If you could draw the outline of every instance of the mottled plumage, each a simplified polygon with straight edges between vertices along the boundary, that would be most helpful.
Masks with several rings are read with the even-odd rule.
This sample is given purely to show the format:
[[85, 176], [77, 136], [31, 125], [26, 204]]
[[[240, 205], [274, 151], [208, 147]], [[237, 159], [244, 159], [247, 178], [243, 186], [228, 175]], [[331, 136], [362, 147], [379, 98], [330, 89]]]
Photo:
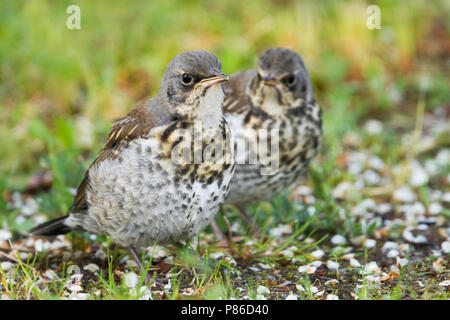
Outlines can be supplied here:
[[261, 170], [270, 168], [270, 164], [264, 165], [258, 161], [254, 164], [248, 164], [250, 152], [254, 152], [260, 160], [262, 154], [256, 143], [250, 143], [249, 149], [237, 151], [236, 171], [232, 181], [231, 193], [225, 202], [241, 207], [265, 200], [269, 200], [278, 195], [281, 191], [294, 185], [305, 174], [310, 162], [318, 152], [321, 140], [322, 130], [321, 109], [314, 99], [312, 86], [306, 69], [300, 56], [289, 49], [272, 48], [267, 50], [260, 56], [258, 69], [241, 72], [233, 75], [225, 85], [226, 98], [224, 104], [224, 112], [235, 138], [236, 143], [241, 142], [253, 132], [261, 129], [278, 130], [279, 136], [279, 154], [269, 153], [269, 158], [277, 161], [279, 165], [278, 170], [269, 170], [270, 174], [263, 174]]
[[[208, 225], [218, 211], [229, 191], [234, 166], [231, 133], [222, 112], [224, 94], [221, 82], [228, 79], [221, 73], [221, 64], [214, 55], [201, 51], [193, 51], [178, 55], [168, 65], [160, 89], [155, 97], [143, 103], [113, 125], [105, 140], [105, 146], [86, 173], [67, 216], [43, 224], [31, 230], [34, 235], [52, 235], [76, 229], [108, 235], [121, 246], [144, 247], [156, 243], [165, 244], [189, 238], [198, 233]], [[213, 145], [224, 154], [223, 161], [178, 162], [174, 161], [174, 154], [182, 154], [182, 146], [190, 149], [192, 145], [185, 132], [194, 132], [199, 124], [203, 135], [201, 142], [202, 151]]]

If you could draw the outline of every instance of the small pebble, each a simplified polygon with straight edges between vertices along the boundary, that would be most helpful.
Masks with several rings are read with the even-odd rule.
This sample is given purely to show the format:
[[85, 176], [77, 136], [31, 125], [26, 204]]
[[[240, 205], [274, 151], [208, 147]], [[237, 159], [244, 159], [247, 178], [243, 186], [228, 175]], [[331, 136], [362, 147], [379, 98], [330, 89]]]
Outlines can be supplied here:
[[431, 203], [428, 210], [430, 214], [435, 215], [440, 214], [442, 212], [443, 208], [440, 203], [436, 202], [432, 202], [434, 203]]
[[389, 203], [380, 203], [382, 204], [378, 204], [375, 210], [380, 214], [383, 215], [391, 211], [392, 209], [392, 205]]
[[361, 267], [361, 265], [358, 260], [354, 259], [356, 258], [351, 258], [349, 263], [351, 267], [357, 268]]
[[107, 258], [107, 255], [105, 251], [101, 248], [100, 248], [95, 252], [95, 256], [100, 259], [103, 260]]
[[450, 280], [446, 280], [444, 281], [439, 283], [439, 286], [450, 286]]
[[366, 239], [365, 243], [364, 241], [364, 246], [367, 248], [372, 248], [376, 246], [376, 240], [372, 239]]
[[366, 239], [364, 235], [360, 235], [350, 239], [351, 243], [356, 246], [362, 245], [365, 241]]
[[34, 244], [34, 247], [37, 252], [39, 252], [48, 251], [50, 248], [50, 242], [46, 241], [44, 241], [41, 239], [37, 239]]
[[0, 229], [0, 241], [6, 241], [11, 239], [12, 235], [10, 231], [2, 229]]
[[383, 160], [380, 158], [376, 156], [371, 156], [368, 161], [368, 165], [373, 169], [380, 171], [384, 169], [385, 166]]
[[366, 132], [370, 135], [378, 135], [382, 133], [383, 131], [383, 124], [381, 121], [374, 119], [370, 119], [364, 124], [364, 128]]
[[331, 286], [329, 285], [333, 286], [336, 285], [339, 281], [336, 279], [332, 279], [325, 282], [326, 287], [327, 286]]
[[296, 284], [296, 289], [301, 292], [305, 292], [306, 291], [304, 287], [302, 285], [298, 284]]
[[211, 252], [209, 256], [212, 258], [217, 259], [221, 259], [225, 254], [222, 252], [213, 252], [212, 254]]
[[134, 288], [130, 289], [130, 291], [133, 296], [138, 296], [139, 294], [139, 300], [152, 300], [151, 290], [147, 287], [146, 286], [142, 286], [138, 291]]
[[441, 249], [445, 254], [449, 254], [450, 252], [450, 241], [445, 241], [441, 243]]
[[393, 249], [397, 249], [398, 247], [398, 243], [391, 241], [386, 241], [383, 246], [382, 249], [382, 251], [387, 251]]
[[259, 266], [264, 269], [267, 270], [273, 269], [272, 268], [272, 266], [267, 264], [259, 263]]
[[311, 253], [312, 256], [317, 259], [321, 259], [325, 254], [326, 253], [322, 250], [318, 249], [319, 250], [316, 250], [312, 252]]
[[352, 260], [350, 259], [354, 258], [355, 254], [353, 253], [348, 253], [342, 256], [343, 261], [344, 260]]
[[83, 270], [87, 270], [93, 273], [97, 272], [99, 270], [99, 266], [93, 263], [91, 263], [89, 264], [84, 266], [83, 269]]
[[426, 237], [422, 235], [414, 236], [410, 229], [406, 228], [403, 232], [402, 235], [404, 239], [410, 242], [415, 243], [426, 243], [427, 241]]
[[400, 266], [401, 267], [402, 267], [406, 266], [409, 261], [409, 260], [405, 258], [401, 258], [397, 256], [396, 259], [396, 264]]
[[398, 248], [400, 251], [404, 253], [409, 252], [410, 246], [410, 245], [406, 243], [403, 243], [399, 245]]
[[446, 192], [442, 197], [442, 201], [446, 202], [450, 202], [450, 192]]
[[338, 270], [339, 266], [339, 263], [336, 262], [331, 260], [329, 260], [328, 259], [327, 264], [328, 269], [333, 270]]
[[298, 272], [303, 273], [314, 274], [317, 269], [316, 267], [308, 265], [304, 266], [301, 266], [298, 268]]
[[393, 199], [399, 202], [412, 202], [416, 200], [416, 195], [407, 187], [403, 187], [394, 191], [393, 195]]
[[342, 245], [346, 243], [346, 239], [342, 235], [336, 234], [338, 235], [334, 235], [331, 239], [331, 243], [333, 243], [335, 245]]
[[266, 287], [261, 285], [259, 287], [258, 285], [257, 292], [260, 295], [264, 295], [268, 294], [266, 295], [270, 294], [270, 290]]
[[307, 187], [309, 186], [302, 185], [300, 186], [295, 189], [295, 193], [301, 195], [310, 195], [312, 192], [311, 188]]
[[333, 190], [333, 197], [337, 199], [344, 199], [347, 192], [352, 189], [352, 184], [349, 182], [340, 182]]
[[371, 261], [373, 262], [369, 262], [366, 266], [365, 264], [364, 271], [364, 273], [368, 274], [373, 273], [379, 270], [379, 268], [376, 262], [375, 261]]
[[270, 231], [270, 235], [271, 235], [274, 237], [279, 237], [285, 234], [288, 234], [292, 232], [292, 227], [289, 225], [278, 225], [280, 226], [271, 229]]
[[133, 272], [129, 272], [125, 274], [124, 281], [125, 286], [131, 288], [135, 288], [139, 281], [139, 278], [137, 274]]
[[85, 300], [89, 299], [90, 295], [88, 293], [78, 292], [73, 292], [69, 297], [69, 299], [74, 300]]
[[56, 274], [53, 270], [49, 269], [48, 270], [47, 269], [43, 275], [50, 280], [54, 280], [57, 279], [57, 275]]
[[399, 255], [399, 251], [395, 249], [390, 250], [387, 254], [387, 257], [390, 258], [394, 258], [398, 256]]
[[8, 271], [12, 269], [14, 265], [14, 264], [8, 261], [5, 261], [0, 264], [2, 270], [4, 271]]
[[416, 161], [412, 161], [411, 164], [410, 169], [411, 171], [409, 179], [409, 183], [413, 186], [421, 186], [427, 184], [429, 179], [428, 174], [421, 164], [420, 163]]
[[71, 292], [78, 292], [83, 290], [81, 286], [76, 284], [72, 285], [69, 285], [68, 288]]
[[379, 184], [381, 182], [381, 178], [378, 173], [373, 170], [366, 170], [365, 172], [364, 170], [363, 177], [364, 179], [367, 184], [367, 185], [371, 186]]

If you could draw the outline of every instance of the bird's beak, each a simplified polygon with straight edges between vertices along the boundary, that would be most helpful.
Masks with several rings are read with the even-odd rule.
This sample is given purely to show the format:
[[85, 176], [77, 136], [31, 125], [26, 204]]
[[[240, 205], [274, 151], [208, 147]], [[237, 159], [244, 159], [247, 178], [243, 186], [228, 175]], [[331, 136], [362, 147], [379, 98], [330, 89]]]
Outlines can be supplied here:
[[270, 76], [264, 76], [266, 77], [262, 78], [262, 81], [264, 85], [274, 86], [278, 84], [279, 83], [274, 77]]
[[228, 75], [222, 74], [221, 75], [210, 77], [211, 78], [206, 78], [202, 80], [195, 85], [196, 86], [208, 87], [222, 82], [230, 80], [229, 79]]

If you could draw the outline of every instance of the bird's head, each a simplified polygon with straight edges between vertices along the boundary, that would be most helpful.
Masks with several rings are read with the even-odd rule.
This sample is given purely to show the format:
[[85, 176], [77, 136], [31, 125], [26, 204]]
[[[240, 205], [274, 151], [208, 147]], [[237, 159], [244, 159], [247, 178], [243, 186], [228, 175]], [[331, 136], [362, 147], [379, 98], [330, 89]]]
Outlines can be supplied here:
[[191, 120], [206, 120], [210, 118], [222, 117], [222, 105], [224, 97], [222, 82], [227, 81], [228, 77], [221, 72], [221, 64], [217, 57], [210, 53], [203, 51], [189, 51], [177, 55], [167, 66], [158, 95], [175, 118]]
[[252, 90], [255, 92], [259, 99], [272, 98], [280, 102], [284, 105], [292, 105], [299, 99], [310, 101], [313, 97], [313, 88], [308, 73], [300, 56], [295, 52], [289, 49], [283, 48], [271, 48], [260, 54], [258, 65], [257, 76], [253, 84]]

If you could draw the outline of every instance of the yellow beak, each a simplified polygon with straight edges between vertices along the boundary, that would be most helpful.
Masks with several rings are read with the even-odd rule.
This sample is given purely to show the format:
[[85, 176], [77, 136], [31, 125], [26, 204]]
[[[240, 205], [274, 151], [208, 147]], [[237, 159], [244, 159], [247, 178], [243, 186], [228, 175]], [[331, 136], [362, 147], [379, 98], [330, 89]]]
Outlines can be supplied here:
[[219, 75], [221, 76], [216, 76], [208, 78], [206, 78], [202, 80], [195, 85], [196, 86], [208, 87], [222, 82], [230, 80], [229, 79], [229, 77], [225, 75]]
[[278, 84], [280, 82], [276, 81], [263, 81], [265, 80], [262, 81], [264, 85], [274, 86]]

